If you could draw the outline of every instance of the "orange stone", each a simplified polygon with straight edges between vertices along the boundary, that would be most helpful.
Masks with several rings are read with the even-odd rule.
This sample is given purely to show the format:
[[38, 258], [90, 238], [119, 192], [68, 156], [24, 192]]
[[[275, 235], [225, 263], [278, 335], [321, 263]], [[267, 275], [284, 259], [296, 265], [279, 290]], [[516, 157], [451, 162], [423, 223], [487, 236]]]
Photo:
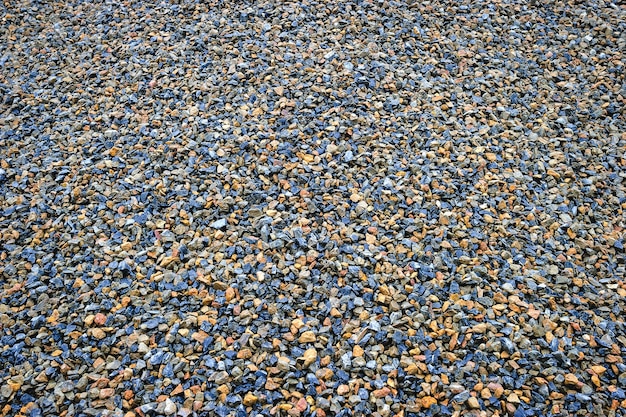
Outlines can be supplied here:
[[364, 352], [364, 350], [359, 345], [355, 345], [353, 348], [353, 356], [358, 357], [359, 357], [363, 356]]
[[426, 408], [430, 408], [432, 405], [437, 404], [437, 400], [434, 397], [430, 396], [426, 396], [422, 398], [421, 399], [422, 407]]
[[391, 390], [387, 387], [383, 387], [383, 388], [373, 391], [373, 394], [375, 398], [383, 398], [387, 396], [391, 393]]
[[565, 385], [573, 386], [577, 386], [579, 382], [577, 376], [571, 373], [569, 373], [565, 375], [565, 379], [564, 381]]

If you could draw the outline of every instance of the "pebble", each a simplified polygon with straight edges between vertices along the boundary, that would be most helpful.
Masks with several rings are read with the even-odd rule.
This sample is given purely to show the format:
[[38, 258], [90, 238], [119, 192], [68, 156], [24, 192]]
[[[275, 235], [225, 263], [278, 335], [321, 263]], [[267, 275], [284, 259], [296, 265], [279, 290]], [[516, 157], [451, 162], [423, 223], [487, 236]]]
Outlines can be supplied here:
[[258, 397], [250, 393], [248, 393], [244, 396], [243, 400], [243, 404], [246, 406], [253, 406], [258, 401]]
[[0, 197], [0, 399], [2, 415], [142, 416], [509, 415], [626, 415], [626, 371], [624, 222], [626, 149], [623, 7], [614, 2], [478, 5], [468, 1], [419, 3], [385, 1], [220, 3], [220, 8], [200, 2], [54, 3], [22, 0], [7, 3], [0, 21]]
[[472, 409], [476, 409], [480, 408], [480, 404], [477, 398], [475, 397], [470, 397], [467, 401], [468, 407]]
[[227, 220], [225, 219], [220, 219], [212, 223], [211, 224], [210, 226], [215, 229], [220, 229], [226, 227], [227, 223]]

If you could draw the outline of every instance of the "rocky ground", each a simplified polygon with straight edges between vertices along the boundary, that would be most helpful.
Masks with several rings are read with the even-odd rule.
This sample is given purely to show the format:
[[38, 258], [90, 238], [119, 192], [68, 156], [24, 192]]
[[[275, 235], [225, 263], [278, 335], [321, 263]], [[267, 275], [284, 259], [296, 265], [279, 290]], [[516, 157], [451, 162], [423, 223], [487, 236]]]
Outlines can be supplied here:
[[0, 6], [0, 416], [515, 416], [626, 416], [626, 259], [625, 255], [626, 163], [625, 82], [626, 7], [606, 1], [238, 1], [192, 2], [15, 0]]

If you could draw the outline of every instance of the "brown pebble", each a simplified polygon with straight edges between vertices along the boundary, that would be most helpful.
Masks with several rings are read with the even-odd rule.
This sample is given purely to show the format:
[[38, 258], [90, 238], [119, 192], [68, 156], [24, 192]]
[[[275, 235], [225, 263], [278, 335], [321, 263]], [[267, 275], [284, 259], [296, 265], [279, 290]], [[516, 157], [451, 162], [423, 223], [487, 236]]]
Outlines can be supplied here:
[[569, 373], [565, 375], [564, 383], [569, 386], [578, 387], [578, 386], [580, 383], [577, 376], [572, 373]]
[[252, 353], [250, 349], [244, 348], [246, 349], [241, 349], [237, 354], [237, 358], [240, 359], [247, 359], [251, 357], [252, 357]]
[[467, 402], [468, 406], [473, 409], [475, 409], [480, 408], [480, 404], [477, 398], [472, 396], [467, 400]]
[[517, 394], [513, 392], [512, 392], [508, 395], [507, 400], [510, 403], [520, 404], [520, 400]]
[[373, 394], [375, 398], [383, 398], [390, 394], [391, 392], [391, 390], [387, 387], [383, 387], [383, 388], [376, 390], [373, 391]]
[[353, 348], [353, 356], [355, 357], [359, 357], [363, 356], [364, 352], [363, 348], [361, 346], [357, 345], [356, 344]]
[[422, 398], [421, 399], [421, 404], [423, 408], [430, 408], [432, 405], [437, 404], [437, 400], [434, 397], [430, 396], [426, 396]]
[[255, 404], [258, 401], [258, 397], [251, 393], [248, 393], [244, 396], [243, 403], [246, 406], [251, 406]]
[[298, 339], [299, 343], [311, 343], [316, 341], [316, 337], [314, 332], [312, 331], [306, 331], [302, 333]]
[[98, 328], [93, 328], [95, 329], [91, 329], [91, 335], [95, 338], [100, 340], [106, 337], [106, 334], [102, 329]]

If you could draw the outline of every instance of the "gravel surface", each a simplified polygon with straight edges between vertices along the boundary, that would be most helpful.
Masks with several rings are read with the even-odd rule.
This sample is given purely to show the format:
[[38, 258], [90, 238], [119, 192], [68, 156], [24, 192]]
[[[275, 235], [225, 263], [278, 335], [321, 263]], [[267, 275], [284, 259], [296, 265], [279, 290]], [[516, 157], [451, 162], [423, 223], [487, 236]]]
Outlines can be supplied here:
[[0, 416], [377, 416], [626, 416], [626, 255], [626, 143], [625, 100], [626, 7], [606, 1], [239, 1], [191, 2], [10, 0], [0, 10]]

